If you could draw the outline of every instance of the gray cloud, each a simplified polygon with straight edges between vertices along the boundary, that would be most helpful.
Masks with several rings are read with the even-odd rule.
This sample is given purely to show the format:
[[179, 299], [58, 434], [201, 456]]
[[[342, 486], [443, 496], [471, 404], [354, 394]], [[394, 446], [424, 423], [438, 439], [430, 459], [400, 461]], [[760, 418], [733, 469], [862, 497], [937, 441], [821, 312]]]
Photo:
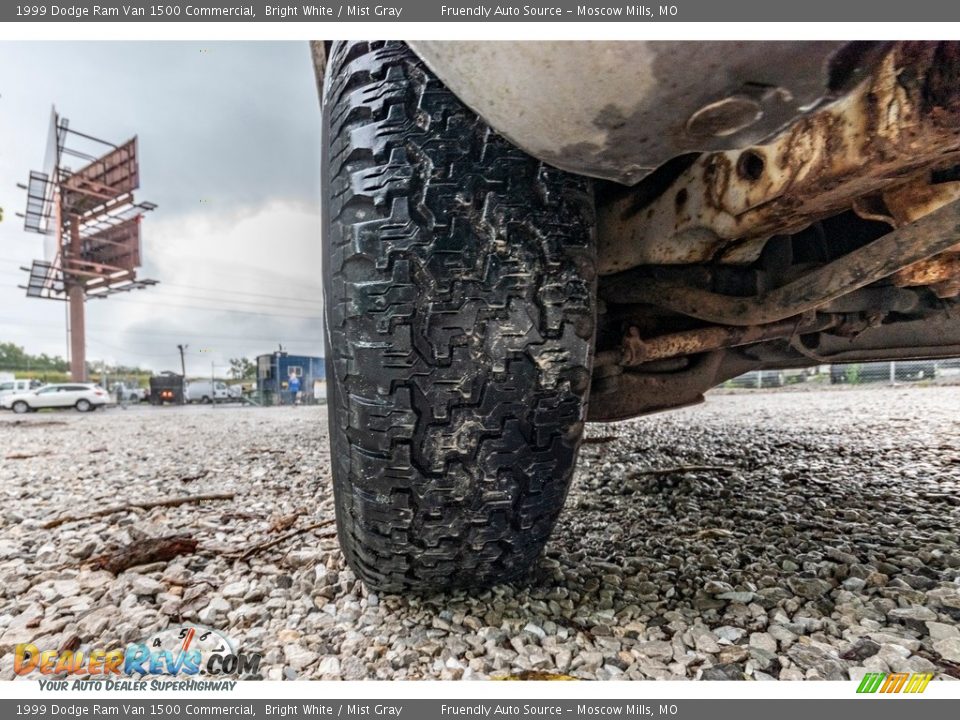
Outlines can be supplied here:
[[160, 205], [144, 222], [144, 276], [160, 279], [159, 287], [88, 304], [88, 356], [163, 369], [177, 364], [176, 343], [189, 342], [197, 372], [235, 356], [270, 352], [279, 341], [295, 352], [321, 353], [319, 257], [319, 109], [307, 43], [123, 43], [0, 43], [0, 137], [16, 139], [0, 148], [0, 204], [6, 212], [0, 227], [0, 339], [16, 341], [34, 352], [64, 353], [62, 304], [28, 299], [14, 286], [26, 277], [16, 269], [41, 253], [41, 237], [25, 233], [13, 213], [23, 208], [23, 193], [14, 187], [42, 163], [50, 104], [55, 104], [76, 129], [119, 142], [137, 133], [140, 141], [141, 198]]

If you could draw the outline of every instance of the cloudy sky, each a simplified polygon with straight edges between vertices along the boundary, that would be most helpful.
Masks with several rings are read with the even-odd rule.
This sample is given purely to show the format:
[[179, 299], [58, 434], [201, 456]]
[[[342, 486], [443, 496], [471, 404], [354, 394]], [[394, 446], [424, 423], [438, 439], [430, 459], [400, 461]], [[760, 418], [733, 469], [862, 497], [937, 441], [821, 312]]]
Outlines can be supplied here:
[[24, 192], [15, 186], [26, 181], [29, 170], [42, 168], [51, 105], [70, 121], [71, 128], [118, 143], [139, 135], [141, 186], [137, 197], [159, 205], [143, 222], [144, 265], [139, 276], [160, 280], [158, 287], [87, 302], [88, 360], [106, 360], [161, 370], [179, 368], [178, 343], [188, 343], [188, 374], [209, 373], [211, 361], [223, 367], [232, 356], [254, 356], [274, 350], [279, 342], [292, 353], [322, 354], [319, 225], [319, 109], [307, 43], [303, 42], [0, 43], [0, 204], [5, 214], [0, 226], [0, 341], [12, 341], [32, 352], [66, 355], [64, 303], [26, 298], [21, 288], [27, 274], [18, 269], [42, 255], [43, 237], [23, 231]]

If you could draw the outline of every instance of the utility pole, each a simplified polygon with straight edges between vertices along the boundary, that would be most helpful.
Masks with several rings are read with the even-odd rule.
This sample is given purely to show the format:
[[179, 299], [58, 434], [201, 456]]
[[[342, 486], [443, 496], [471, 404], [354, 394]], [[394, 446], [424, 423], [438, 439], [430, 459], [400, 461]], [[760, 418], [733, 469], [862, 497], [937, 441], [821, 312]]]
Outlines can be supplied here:
[[189, 346], [185, 344], [178, 344], [177, 347], [179, 351], [181, 363], [181, 374], [185, 380], [186, 375], [185, 368], [185, 351]]
[[[87, 376], [85, 346], [86, 348], [85, 329], [85, 304], [86, 294], [85, 287], [82, 282], [71, 279], [66, 285], [69, 313], [69, 319], [71, 378], [73, 382], [87, 382]], [[69, 241], [70, 253], [78, 257], [82, 255], [82, 244], [80, 236], [80, 219], [78, 215], [72, 213], [69, 218], [70, 237]]]
[[188, 347], [186, 344], [178, 344], [177, 346], [180, 354], [181, 366], [181, 404], [186, 404], [185, 389], [186, 382], [185, 361], [185, 352]]
[[280, 359], [284, 354], [282, 344], [278, 344], [278, 350], [275, 354], [276, 358], [276, 368], [275, 372], [276, 376], [275, 378], [276, 382], [276, 404], [281, 405], [283, 404], [282, 388], [280, 375], [281, 367]]

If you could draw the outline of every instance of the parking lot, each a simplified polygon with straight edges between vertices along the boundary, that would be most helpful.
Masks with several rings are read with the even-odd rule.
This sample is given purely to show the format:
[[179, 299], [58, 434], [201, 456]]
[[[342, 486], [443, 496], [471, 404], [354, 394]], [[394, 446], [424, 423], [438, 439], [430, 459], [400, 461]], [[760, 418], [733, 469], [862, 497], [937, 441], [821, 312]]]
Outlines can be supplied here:
[[[428, 597], [377, 596], [367, 592], [344, 565], [334, 535], [325, 408], [178, 407], [0, 416], [0, 527], [0, 677], [11, 678], [15, 643], [81, 649], [141, 640], [184, 621], [219, 629], [244, 651], [261, 652], [264, 678], [481, 678], [545, 672], [588, 679], [849, 679], [870, 671], [931, 672], [947, 680], [960, 678], [960, 387], [887, 387], [780, 394], [760, 390], [715, 394], [702, 406], [614, 425], [590, 425], [576, 478], [559, 525], [530, 585]], [[125, 570], [123, 559], [173, 536], [180, 545]], [[202, 502], [180, 502], [187, 496], [215, 496]], [[155, 507], [114, 507], [163, 501]]]

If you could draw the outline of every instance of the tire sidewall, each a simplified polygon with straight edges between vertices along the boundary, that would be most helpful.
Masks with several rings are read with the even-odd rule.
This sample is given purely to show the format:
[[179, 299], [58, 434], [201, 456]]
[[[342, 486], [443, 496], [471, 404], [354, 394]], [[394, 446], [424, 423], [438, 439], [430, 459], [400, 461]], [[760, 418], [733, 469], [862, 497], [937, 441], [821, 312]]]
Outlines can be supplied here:
[[[325, 343], [324, 363], [327, 387], [327, 413], [332, 465], [340, 464], [341, 477], [349, 477], [351, 464], [350, 445], [340, 426], [340, 413], [343, 406], [343, 390], [337, 373], [331, 334], [331, 321], [334, 307], [331, 295], [332, 277], [330, 203], [325, 200], [321, 202], [321, 226], [322, 230], [321, 257], [322, 294], [324, 308], [322, 322], [322, 331]], [[322, 88], [323, 100], [321, 115], [321, 198], [329, 198], [331, 184], [330, 171], [330, 146], [331, 139], [330, 122], [331, 105], [329, 101], [332, 64], [328, 61]], [[349, 533], [345, 519], [351, 513], [348, 493], [342, 491], [339, 483], [333, 482], [336, 530], [345, 559], [352, 565], [355, 561], [351, 542], [344, 542]]]

